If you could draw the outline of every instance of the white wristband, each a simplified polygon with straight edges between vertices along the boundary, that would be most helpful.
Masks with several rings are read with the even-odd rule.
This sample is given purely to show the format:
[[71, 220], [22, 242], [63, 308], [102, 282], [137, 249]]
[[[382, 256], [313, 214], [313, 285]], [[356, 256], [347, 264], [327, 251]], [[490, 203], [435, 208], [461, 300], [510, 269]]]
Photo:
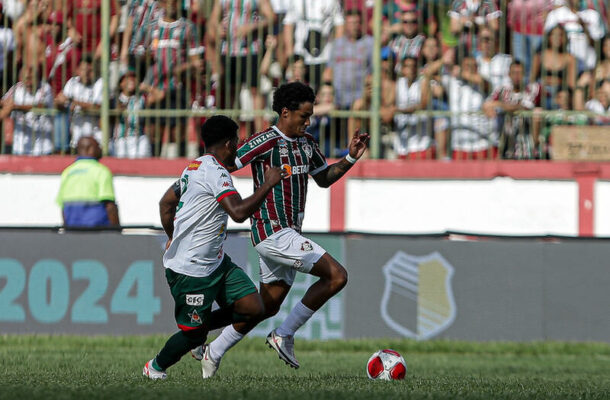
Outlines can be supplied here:
[[345, 157], [346, 161], [347, 161], [351, 164], [355, 164], [357, 160], [357, 159], [353, 157], [348, 153]]

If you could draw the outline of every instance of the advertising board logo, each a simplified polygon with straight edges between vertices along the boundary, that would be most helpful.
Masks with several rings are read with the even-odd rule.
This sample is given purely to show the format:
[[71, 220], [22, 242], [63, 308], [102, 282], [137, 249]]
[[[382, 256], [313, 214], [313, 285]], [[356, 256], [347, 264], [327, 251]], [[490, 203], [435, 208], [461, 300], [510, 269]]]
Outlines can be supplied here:
[[385, 323], [395, 331], [405, 337], [421, 340], [432, 338], [449, 327], [455, 319], [456, 313], [456, 307], [451, 286], [451, 279], [455, 269], [437, 252], [423, 256], [415, 256], [399, 251], [383, 266], [385, 281], [384, 291], [381, 303], [381, 314]]

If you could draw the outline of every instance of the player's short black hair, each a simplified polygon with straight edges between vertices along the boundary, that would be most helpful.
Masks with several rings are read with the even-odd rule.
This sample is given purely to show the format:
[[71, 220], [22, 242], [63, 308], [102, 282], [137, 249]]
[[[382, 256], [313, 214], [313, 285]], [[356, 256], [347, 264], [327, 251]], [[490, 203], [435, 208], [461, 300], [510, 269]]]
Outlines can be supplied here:
[[206, 120], [201, 127], [201, 137], [207, 149], [208, 148], [226, 140], [231, 140], [238, 137], [237, 131], [239, 127], [235, 121], [228, 117], [223, 115], [215, 115]]
[[292, 82], [281, 85], [274, 93], [273, 98], [273, 110], [279, 114], [281, 114], [282, 109], [285, 108], [292, 111], [299, 109], [300, 105], [303, 103], [309, 102], [314, 103], [315, 99], [315, 95], [313, 89], [307, 85], [301, 82]]

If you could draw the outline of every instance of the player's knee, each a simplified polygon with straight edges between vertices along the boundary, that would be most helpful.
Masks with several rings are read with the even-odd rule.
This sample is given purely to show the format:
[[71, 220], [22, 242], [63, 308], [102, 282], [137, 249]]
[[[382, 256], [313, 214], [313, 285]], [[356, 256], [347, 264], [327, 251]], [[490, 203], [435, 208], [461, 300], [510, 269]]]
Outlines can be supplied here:
[[347, 270], [343, 267], [339, 265], [333, 272], [330, 283], [332, 292], [336, 293], [343, 289], [347, 283], [348, 279], [348, 275]]

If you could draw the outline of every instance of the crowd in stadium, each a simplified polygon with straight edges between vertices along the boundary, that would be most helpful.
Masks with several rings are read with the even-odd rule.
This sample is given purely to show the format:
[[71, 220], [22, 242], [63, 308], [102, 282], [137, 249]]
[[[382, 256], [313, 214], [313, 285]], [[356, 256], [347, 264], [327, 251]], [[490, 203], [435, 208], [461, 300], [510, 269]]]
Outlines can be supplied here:
[[[327, 156], [344, 156], [348, 138], [355, 129], [369, 130], [369, 119], [360, 112], [371, 110], [375, 86], [380, 90], [381, 143], [384, 157], [414, 159], [552, 159], [551, 132], [558, 125], [610, 125], [610, 10], [604, 0], [383, 0], [379, 35], [381, 54], [374, 60], [374, 0], [110, 0], [108, 27], [102, 24], [102, 0], [0, 0], [1, 153], [36, 155], [71, 153], [80, 136], [92, 135], [102, 141], [100, 110], [103, 106], [102, 63], [108, 61], [110, 156], [131, 158], [197, 156], [201, 148], [197, 133], [203, 117], [188, 115], [191, 110], [238, 110], [244, 137], [274, 122], [269, 101], [274, 89], [282, 83], [300, 79], [313, 87], [318, 97], [309, 129]], [[379, 61], [380, 79], [375, 83], [372, 70]], [[335, 112], [355, 110], [349, 118]], [[108, 32], [109, 43], [103, 42], [103, 32]], [[141, 110], [157, 110], [152, 113], [136, 113]]]

